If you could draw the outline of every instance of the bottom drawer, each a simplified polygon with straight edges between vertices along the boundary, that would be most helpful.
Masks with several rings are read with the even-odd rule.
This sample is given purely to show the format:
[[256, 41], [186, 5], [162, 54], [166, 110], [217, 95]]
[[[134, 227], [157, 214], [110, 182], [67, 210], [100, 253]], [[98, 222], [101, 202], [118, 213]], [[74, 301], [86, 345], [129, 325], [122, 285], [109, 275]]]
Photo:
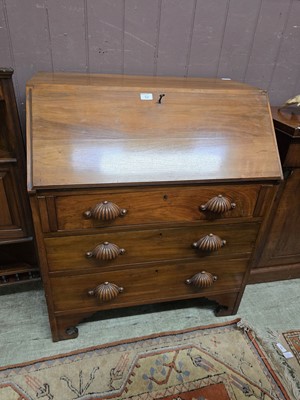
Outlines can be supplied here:
[[[55, 311], [82, 310], [90, 311], [104, 309], [115, 308], [173, 300], [223, 293], [230, 291], [239, 290], [247, 267], [248, 260], [242, 259], [220, 261], [210, 260], [204, 262], [178, 263], [131, 268], [122, 270], [72, 276], [54, 277], [50, 278]], [[206, 271], [212, 275], [202, 274], [197, 276], [197, 284], [199, 280], [210, 286], [201, 288], [194, 286], [195, 282], [187, 283], [186, 281], [202, 271]], [[105, 282], [109, 283], [101, 287], [99, 295], [104, 300], [100, 300], [95, 294], [89, 293]], [[124, 289], [119, 293], [111, 284]], [[212, 277], [216, 278], [211, 281]]]

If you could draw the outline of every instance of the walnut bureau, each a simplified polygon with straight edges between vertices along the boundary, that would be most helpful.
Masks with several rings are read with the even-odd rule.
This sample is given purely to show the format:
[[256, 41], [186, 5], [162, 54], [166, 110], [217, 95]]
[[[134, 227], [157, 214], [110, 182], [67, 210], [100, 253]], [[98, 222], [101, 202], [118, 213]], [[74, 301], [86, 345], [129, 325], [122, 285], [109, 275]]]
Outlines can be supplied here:
[[252, 266], [256, 263], [263, 247], [266, 221], [282, 175], [267, 94], [263, 91], [237, 82], [214, 79], [128, 76], [66, 73], [39, 73], [27, 83], [27, 105], [28, 185], [53, 341], [74, 338], [79, 334], [76, 324], [100, 310], [195, 298], [206, 298], [216, 303], [216, 315], [236, 314]]

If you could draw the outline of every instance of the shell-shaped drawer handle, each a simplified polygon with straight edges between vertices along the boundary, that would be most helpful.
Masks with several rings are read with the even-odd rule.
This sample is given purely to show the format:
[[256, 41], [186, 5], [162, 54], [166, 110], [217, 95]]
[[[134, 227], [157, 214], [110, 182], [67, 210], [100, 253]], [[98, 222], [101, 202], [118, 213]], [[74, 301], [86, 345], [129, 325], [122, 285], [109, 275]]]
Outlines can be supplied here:
[[216, 196], [211, 199], [205, 204], [200, 206], [201, 211], [205, 211], [207, 210], [215, 213], [218, 214], [224, 213], [236, 207], [236, 203], [231, 203], [229, 199], [221, 194], [217, 195], [219, 196]]
[[110, 301], [114, 299], [121, 293], [124, 291], [124, 287], [120, 287], [113, 283], [108, 282], [104, 282], [96, 287], [97, 288], [88, 291], [89, 296], [94, 296], [101, 302], [106, 302]]
[[104, 243], [97, 245], [93, 250], [86, 252], [86, 256], [89, 258], [95, 257], [98, 260], [112, 260], [125, 253], [125, 249], [121, 248], [119, 248], [116, 244], [107, 242], [104, 242]]
[[190, 284], [198, 288], [207, 288], [213, 285], [214, 282], [218, 279], [217, 276], [211, 274], [210, 272], [203, 271], [196, 274], [191, 278], [186, 280], [185, 282], [186, 284]]
[[210, 252], [215, 251], [222, 247], [226, 244], [226, 240], [222, 240], [221, 238], [211, 233], [210, 234], [205, 236], [201, 238], [196, 242], [192, 244], [193, 247], [203, 251], [207, 251]]
[[121, 209], [119, 206], [112, 202], [108, 201], [103, 201], [103, 202], [96, 204], [92, 209], [88, 210], [83, 213], [84, 217], [88, 219], [91, 218], [103, 221], [108, 221], [116, 219], [117, 217], [126, 215], [127, 211], [126, 209]]

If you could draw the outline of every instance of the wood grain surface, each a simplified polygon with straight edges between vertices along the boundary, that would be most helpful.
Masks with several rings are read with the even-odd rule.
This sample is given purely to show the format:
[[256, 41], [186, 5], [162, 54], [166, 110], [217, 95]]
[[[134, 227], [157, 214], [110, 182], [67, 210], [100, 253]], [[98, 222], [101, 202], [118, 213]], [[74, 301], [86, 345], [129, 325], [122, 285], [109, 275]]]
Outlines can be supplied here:
[[[229, 81], [202, 79], [172, 78], [98, 76], [74, 74], [40, 74], [28, 83], [28, 154], [34, 153], [34, 157], [28, 167], [29, 188], [66, 186], [111, 185], [163, 182], [195, 182], [212, 181], [217, 177], [221, 181], [248, 179], [280, 179], [281, 172], [267, 97], [265, 93], [249, 86]], [[153, 100], [141, 101], [140, 92], [152, 93]], [[160, 94], [164, 94], [162, 102], [158, 103]]]
[[[54, 304], [55, 311], [70, 311], [73, 313], [78, 310], [94, 311], [104, 309], [149, 303], [158, 298], [163, 301], [212, 295], [213, 294], [227, 293], [238, 290], [241, 284], [246, 267], [248, 261], [241, 259], [236, 260], [223, 260], [218, 266], [213, 262], [209, 262], [202, 266], [200, 262], [192, 263], [183, 262], [176, 264], [172, 263], [170, 264], [145, 267], [100, 273], [51, 278], [51, 284], [53, 288]], [[117, 286], [124, 287], [124, 292], [111, 302], [101, 303], [94, 297], [88, 296], [88, 291], [106, 281], [117, 284]], [[210, 288], [198, 289], [184, 282], [195, 274], [202, 271], [205, 267], [208, 272], [218, 276], [218, 280]]]
[[[144, 225], [162, 223], [179, 223], [197, 221], [211, 221], [223, 219], [249, 217], [253, 216], [258, 196], [262, 185], [254, 184], [239, 185], [189, 186], [169, 186], [165, 188], [158, 187], [126, 189], [96, 190], [73, 191], [42, 196], [38, 196], [43, 232], [56, 231], [73, 231], [83, 229], [105, 229], [116, 226]], [[128, 211], [126, 215], [118, 217], [111, 221], [104, 221], [94, 218], [86, 218], [84, 213], [103, 201], [109, 201]], [[218, 214], [200, 209], [201, 205], [205, 204], [212, 198], [221, 194], [235, 204], [234, 208], [224, 213]]]
[[[75, 325], [83, 318], [98, 310], [173, 300], [204, 297], [217, 302], [216, 315], [236, 314], [246, 284], [250, 267], [256, 262], [264, 244], [265, 220], [282, 175], [267, 95], [264, 91], [236, 82], [218, 79], [71, 74], [40, 73], [30, 81], [27, 88], [28, 120], [28, 183], [46, 293], [53, 340], [73, 338], [79, 333]], [[193, 287], [193, 275], [206, 271], [211, 279], [207, 286], [199, 288]], [[164, 37], [161, 49], [169, 45], [171, 30]], [[190, 7], [185, 10], [184, 19], [193, 18]], [[166, 1], [160, 11], [163, 16], [171, 2]], [[213, 207], [208, 213], [205, 205], [214, 198]], [[178, 45], [186, 48], [186, 34]], [[109, 301], [102, 304], [94, 294]], [[206, 245], [200, 250], [202, 238]], [[173, 5], [180, 8], [180, 0]]]
[[[146, 263], [170, 259], [195, 259], [204, 261], [211, 258], [242, 255], [249, 257], [254, 245], [259, 226], [258, 222], [233, 224], [200, 225], [190, 225], [183, 227], [160, 229], [153, 229], [143, 230], [140, 226], [139, 230], [132, 231], [101, 233], [92, 235], [45, 238], [45, 242], [48, 259], [49, 271], [86, 271], [92, 269], [112, 268], [124, 265], [133, 265], [139, 263]], [[93, 258], [87, 258], [85, 254], [104, 242], [114, 243], [119, 247], [125, 249], [125, 253], [110, 261], [97, 260]], [[193, 248], [192, 244], [212, 232], [226, 242], [225, 246], [216, 251], [208, 252]]]

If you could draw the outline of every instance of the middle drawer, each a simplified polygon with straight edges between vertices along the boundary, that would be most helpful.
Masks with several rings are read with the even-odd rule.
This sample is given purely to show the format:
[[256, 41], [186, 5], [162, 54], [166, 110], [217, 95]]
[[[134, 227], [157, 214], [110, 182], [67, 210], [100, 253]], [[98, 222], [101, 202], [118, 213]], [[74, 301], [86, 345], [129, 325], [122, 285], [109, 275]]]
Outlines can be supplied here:
[[171, 259], [197, 259], [203, 257], [218, 257], [241, 254], [245, 255], [250, 253], [254, 244], [259, 226], [259, 222], [247, 222], [249, 223], [232, 224], [196, 225], [172, 228], [143, 230], [122, 231], [80, 236], [53, 237], [45, 239], [46, 250], [50, 272], [69, 270], [88, 270], [98, 268], [111, 268], [122, 265], [127, 265]]

